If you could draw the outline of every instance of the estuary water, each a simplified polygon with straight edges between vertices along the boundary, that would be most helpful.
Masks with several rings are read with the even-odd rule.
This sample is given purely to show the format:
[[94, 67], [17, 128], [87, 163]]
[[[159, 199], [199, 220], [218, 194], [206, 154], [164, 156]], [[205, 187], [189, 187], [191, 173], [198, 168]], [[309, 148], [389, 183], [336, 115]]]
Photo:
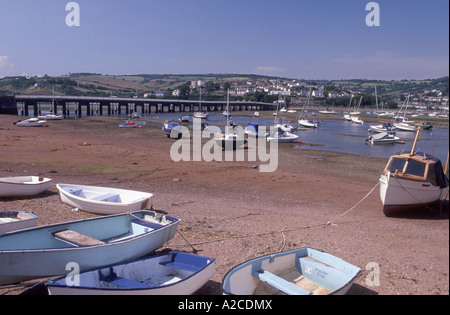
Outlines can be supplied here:
[[[309, 149], [316, 150], [332, 151], [346, 153], [376, 157], [388, 158], [392, 155], [402, 151], [407, 152], [411, 152], [416, 133], [414, 132], [397, 131], [397, 135], [404, 144], [394, 144], [372, 145], [365, 141], [370, 134], [368, 130], [371, 125], [378, 125], [377, 120], [360, 125], [349, 122], [342, 118], [342, 120], [326, 120], [320, 121], [319, 127], [315, 129], [309, 129], [301, 128], [294, 133], [300, 135], [301, 145], [297, 143], [287, 144], [279, 144], [285, 146], [291, 146], [295, 149], [305, 150]], [[421, 131], [416, 147], [416, 151], [426, 152], [440, 158], [445, 167], [446, 160], [449, 149], [449, 129], [444, 129], [434, 128], [430, 130]], [[269, 129], [274, 123], [274, 119], [254, 118], [234, 114], [231, 119], [235, 124], [245, 128], [249, 122], [265, 126]], [[210, 125], [221, 124], [226, 124], [226, 117], [220, 113], [210, 113], [207, 120], [205, 122]], [[177, 120], [183, 113], [161, 113], [159, 114], [149, 115], [162, 121], [169, 120]], [[297, 121], [290, 121], [290, 125], [297, 127]], [[420, 121], [419, 117], [416, 121]]]

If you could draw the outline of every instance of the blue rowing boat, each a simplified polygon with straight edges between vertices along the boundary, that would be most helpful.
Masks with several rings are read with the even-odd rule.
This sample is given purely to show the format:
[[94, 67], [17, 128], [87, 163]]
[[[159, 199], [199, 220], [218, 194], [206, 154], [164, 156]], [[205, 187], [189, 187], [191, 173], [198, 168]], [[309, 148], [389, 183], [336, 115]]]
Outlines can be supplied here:
[[33, 279], [56, 276], [65, 275], [69, 272], [67, 268], [74, 263], [79, 267], [79, 271], [85, 271], [121, 263], [137, 259], [153, 252], [174, 237], [179, 223], [177, 219], [150, 211], [141, 211], [130, 213], [96, 218], [41, 227], [0, 235], [0, 285], [13, 284]]
[[228, 272], [223, 279], [222, 285], [222, 289], [225, 294], [232, 295], [273, 295], [277, 294], [298, 295], [343, 295], [349, 290], [354, 281], [361, 271], [361, 269], [346, 262], [332, 255], [308, 248], [304, 248], [286, 252], [269, 255], [250, 260], [235, 267]]

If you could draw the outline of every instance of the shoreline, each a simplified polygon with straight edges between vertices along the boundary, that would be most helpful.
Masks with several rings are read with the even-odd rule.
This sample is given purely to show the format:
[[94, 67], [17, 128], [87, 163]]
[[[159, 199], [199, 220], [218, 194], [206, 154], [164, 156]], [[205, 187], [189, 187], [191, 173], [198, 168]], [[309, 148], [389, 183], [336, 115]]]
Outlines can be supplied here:
[[[434, 213], [421, 213], [411, 217], [391, 219], [383, 216], [377, 189], [352, 211], [341, 217], [377, 185], [380, 172], [385, 165], [386, 159], [305, 148], [290, 150], [280, 146], [279, 167], [275, 173], [261, 173], [252, 167], [256, 162], [172, 162], [168, 153], [174, 141], [166, 138], [156, 120], [138, 129], [121, 130], [117, 127], [124, 117], [97, 116], [51, 122], [49, 128], [20, 128], [12, 125], [20, 116], [0, 116], [0, 177], [40, 174], [53, 179], [53, 185], [47, 193], [32, 199], [0, 199], [0, 210], [33, 210], [39, 217], [38, 226], [86, 218], [94, 215], [82, 212], [72, 212], [70, 206], [61, 203], [55, 185], [59, 183], [79, 183], [153, 192], [153, 208], [181, 219], [179, 230], [188, 243], [178, 234], [165, 247], [192, 252], [191, 244], [202, 255], [216, 258], [217, 266], [214, 278], [197, 294], [220, 294], [220, 284], [225, 273], [234, 266], [248, 259], [283, 250], [308, 247], [328, 252], [360, 267], [363, 271], [348, 294], [449, 294], [449, 233], [448, 208], [444, 216]], [[380, 266], [380, 287], [367, 287], [366, 278], [371, 271], [364, 268], [372, 261]], [[323, 226], [332, 220], [331, 226]]]

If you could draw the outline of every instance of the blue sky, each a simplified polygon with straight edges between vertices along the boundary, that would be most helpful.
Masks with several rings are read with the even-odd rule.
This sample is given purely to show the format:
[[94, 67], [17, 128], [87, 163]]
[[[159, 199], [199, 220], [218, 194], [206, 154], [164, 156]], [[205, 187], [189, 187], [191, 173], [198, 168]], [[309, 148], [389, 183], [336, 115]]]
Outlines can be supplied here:
[[15, 75], [61, 75], [78, 72], [90, 72], [106, 74], [141, 74], [235, 73], [272, 75], [300, 79], [377, 79], [390, 80], [436, 78], [449, 75], [449, 0], [380, 0], [380, 27], [367, 27], [366, 22], [368, 0], [128, 0], [77, 0], [80, 7], [80, 27], [68, 27], [65, 22], [67, 14], [66, 8], [67, 0], [0, 0], [0, 77]]

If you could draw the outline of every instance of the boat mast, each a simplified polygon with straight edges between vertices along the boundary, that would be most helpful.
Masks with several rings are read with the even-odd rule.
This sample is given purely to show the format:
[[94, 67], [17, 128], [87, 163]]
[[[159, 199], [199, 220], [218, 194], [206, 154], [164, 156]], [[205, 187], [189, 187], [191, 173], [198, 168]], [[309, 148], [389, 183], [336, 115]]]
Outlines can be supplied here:
[[419, 128], [418, 127], [415, 139], [413, 145], [412, 149], [410, 154], [411, 156], [415, 154], [416, 153], [414, 153], [418, 138], [419, 135], [421, 130], [423, 129]]

